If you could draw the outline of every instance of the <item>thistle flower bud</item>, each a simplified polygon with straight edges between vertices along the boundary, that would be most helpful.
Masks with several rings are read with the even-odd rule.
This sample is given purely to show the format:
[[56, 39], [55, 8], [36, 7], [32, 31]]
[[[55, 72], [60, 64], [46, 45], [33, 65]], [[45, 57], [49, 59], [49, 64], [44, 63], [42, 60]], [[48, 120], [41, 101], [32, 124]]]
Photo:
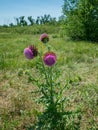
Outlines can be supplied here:
[[49, 37], [48, 34], [44, 33], [42, 35], [41, 33], [40, 40], [41, 41], [44, 43], [47, 43], [49, 41]]

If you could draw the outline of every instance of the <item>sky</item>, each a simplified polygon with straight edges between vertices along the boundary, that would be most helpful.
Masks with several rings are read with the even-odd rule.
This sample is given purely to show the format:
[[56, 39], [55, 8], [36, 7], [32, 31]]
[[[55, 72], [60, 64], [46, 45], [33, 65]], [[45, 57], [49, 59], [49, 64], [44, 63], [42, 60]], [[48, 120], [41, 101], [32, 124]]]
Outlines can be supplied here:
[[7, 24], [7, 25], [12, 22], [15, 23], [15, 19], [16, 17], [19, 18], [21, 16], [25, 16], [25, 20], [28, 16], [32, 16], [35, 20], [37, 17], [38, 16], [43, 16], [45, 14], [49, 14], [52, 16], [50, 17], [55, 17], [57, 18], [62, 15], [62, 10], [63, 0], [0, 0], [0, 25]]

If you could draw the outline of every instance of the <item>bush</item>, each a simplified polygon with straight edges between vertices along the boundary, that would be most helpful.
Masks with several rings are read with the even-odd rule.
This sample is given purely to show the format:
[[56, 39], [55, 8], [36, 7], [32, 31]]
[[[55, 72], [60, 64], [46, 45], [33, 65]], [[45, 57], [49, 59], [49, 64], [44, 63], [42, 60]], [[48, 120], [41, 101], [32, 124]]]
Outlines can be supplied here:
[[66, 30], [66, 34], [74, 40], [81, 40], [85, 38], [86, 37], [85, 33], [85, 29], [83, 24], [77, 15], [72, 15], [74, 16], [70, 16], [67, 21], [66, 28], [65, 26]]
[[67, 35], [73, 39], [77, 40], [78, 39], [88, 40], [91, 41], [96, 41], [94, 42], [98, 41], [98, 0], [93, 1], [85, 0], [73, 0], [75, 1], [71, 0], [69, 1], [67, 0], [64, 1], [63, 11], [64, 13], [67, 17], [67, 21], [66, 25]]

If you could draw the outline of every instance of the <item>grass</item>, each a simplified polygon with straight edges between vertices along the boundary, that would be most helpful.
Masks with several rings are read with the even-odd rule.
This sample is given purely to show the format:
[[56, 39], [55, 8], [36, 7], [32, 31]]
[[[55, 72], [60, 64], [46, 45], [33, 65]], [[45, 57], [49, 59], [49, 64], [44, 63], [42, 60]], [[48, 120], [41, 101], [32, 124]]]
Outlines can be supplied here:
[[[34, 68], [36, 59], [29, 61], [24, 57], [23, 52], [24, 48], [28, 46], [29, 44], [33, 44], [35, 45], [41, 50], [45, 52], [45, 47], [42, 47], [41, 43], [39, 40], [40, 34], [23, 33], [15, 33], [3, 31], [1, 31], [0, 36], [0, 92], [0, 129], [3, 130], [30, 130], [30, 126], [36, 122], [36, 114], [37, 116], [39, 110], [42, 111], [43, 107], [38, 104], [34, 102], [34, 97], [35, 99], [37, 95], [33, 95], [29, 92], [36, 89], [31, 83], [28, 83], [25, 73], [26, 70], [30, 70], [34, 76], [35, 72]], [[61, 75], [60, 82], [65, 83], [68, 79], [70, 83], [68, 91], [65, 92], [66, 96], [68, 96], [67, 107], [66, 109], [70, 110], [74, 110], [77, 108], [81, 108], [82, 111], [81, 130], [98, 130], [98, 44], [96, 43], [87, 42], [83, 41], [72, 41], [70, 40], [66, 37], [60, 37], [60, 35], [55, 33], [56, 34], [49, 34], [50, 38], [49, 44], [51, 45], [52, 49], [56, 52], [57, 56], [57, 67], [59, 67], [61, 71]]]

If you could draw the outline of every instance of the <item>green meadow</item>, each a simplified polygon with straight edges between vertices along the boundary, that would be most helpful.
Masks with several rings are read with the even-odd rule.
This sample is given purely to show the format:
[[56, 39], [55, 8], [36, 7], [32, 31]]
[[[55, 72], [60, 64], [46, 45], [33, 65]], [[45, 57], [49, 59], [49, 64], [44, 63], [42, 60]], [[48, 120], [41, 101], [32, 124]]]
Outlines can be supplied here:
[[74, 110], [78, 108], [81, 109], [81, 117], [80, 130], [98, 130], [98, 43], [89, 42], [85, 41], [73, 41], [66, 36], [62, 27], [57, 27], [44, 25], [44, 26], [37, 25], [33, 27], [29, 26], [25, 27], [0, 27], [0, 130], [33, 130], [32, 126], [36, 121], [38, 112], [43, 110], [43, 106], [42, 106], [35, 102], [37, 94], [30, 93], [37, 88], [33, 84], [28, 82], [28, 78], [25, 74], [26, 71], [30, 71], [35, 77], [37, 74], [35, 70], [36, 62], [37, 59], [29, 60], [26, 59], [23, 53], [24, 49], [25, 48], [32, 44], [36, 46], [40, 51], [45, 52], [46, 50], [45, 46], [41, 42], [39, 39], [41, 34], [45, 32], [48, 34], [50, 39], [48, 44], [50, 45], [55, 52], [57, 56], [57, 61], [56, 65], [61, 71], [60, 81], [64, 84], [68, 79], [69, 83], [69, 88], [64, 94], [68, 97], [66, 110]]

